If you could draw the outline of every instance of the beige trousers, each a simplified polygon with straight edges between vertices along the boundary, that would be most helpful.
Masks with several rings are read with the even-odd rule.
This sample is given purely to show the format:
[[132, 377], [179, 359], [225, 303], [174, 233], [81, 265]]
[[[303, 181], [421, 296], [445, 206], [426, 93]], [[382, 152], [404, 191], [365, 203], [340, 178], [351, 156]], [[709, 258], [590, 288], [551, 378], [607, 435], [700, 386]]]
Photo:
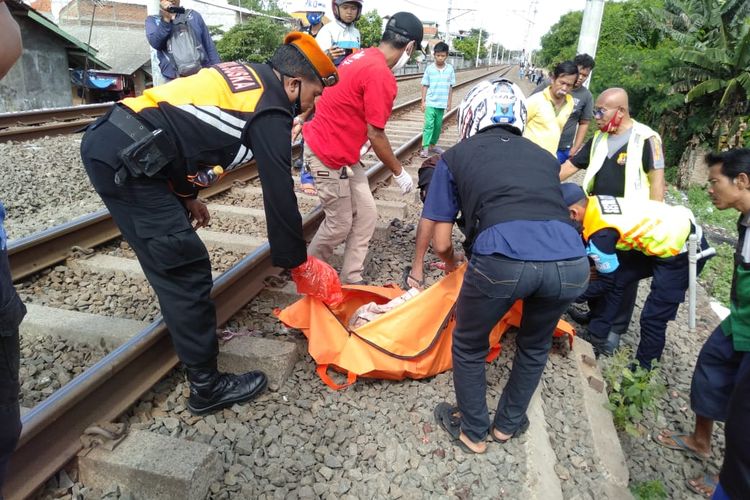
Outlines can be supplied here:
[[[319, 198], [324, 208], [325, 217], [308, 248], [308, 253], [329, 263], [335, 247], [345, 242], [345, 252], [340, 276], [342, 283], [355, 283], [363, 280], [364, 263], [377, 221], [377, 212], [374, 198], [370, 189], [364, 168], [359, 164], [339, 169], [332, 169], [325, 166], [308, 148], [305, 155], [315, 180]], [[346, 171], [345, 179], [341, 176]]]

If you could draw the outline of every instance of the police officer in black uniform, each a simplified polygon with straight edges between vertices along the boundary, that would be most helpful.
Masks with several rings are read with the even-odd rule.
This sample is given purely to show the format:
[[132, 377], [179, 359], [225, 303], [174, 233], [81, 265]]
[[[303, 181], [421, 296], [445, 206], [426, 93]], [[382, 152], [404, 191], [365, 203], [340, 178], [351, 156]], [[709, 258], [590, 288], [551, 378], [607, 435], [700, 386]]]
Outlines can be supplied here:
[[123, 100], [86, 131], [80, 151], [87, 174], [126, 239], [133, 248], [144, 271], [157, 296], [178, 357], [186, 365], [190, 389], [188, 408], [195, 414], [204, 414], [251, 399], [266, 387], [266, 375], [256, 371], [237, 376], [218, 372], [215, 306], [210, 297], [212, 279], [208, 251], [194, 230], [209, 223], [208, 210], [196, 197], [205, 174], [217, 165], [228, 171], [255, 157], [263, 192], [273, 265], [294, 270], [293, 277], [309, 275], [319, 263], [307, 258], [291, 173], [291, 129], [294, 116], [312, 107], [325, 86], [336, 84], [338, 77], [335, 67], [308, 34], [290, 33], [267, 64], [220, 63], [190, 76], [147, 90], [142, 96]]

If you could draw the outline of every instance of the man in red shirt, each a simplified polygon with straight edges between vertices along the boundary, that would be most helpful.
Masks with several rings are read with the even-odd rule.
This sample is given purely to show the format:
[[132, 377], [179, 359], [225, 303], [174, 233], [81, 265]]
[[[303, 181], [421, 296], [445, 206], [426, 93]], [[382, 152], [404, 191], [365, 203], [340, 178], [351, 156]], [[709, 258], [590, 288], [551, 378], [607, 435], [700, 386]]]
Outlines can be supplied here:
[[385, 129], [398, 90], [393, 72], [405, 65], [414, 50], [419, 50], [423, 35], [422, 22], [410, 12], [398, 12], [389, 19], [378, 48], [369, 48], [351, 55], [339, 65], [339, 84], [325, 90], [316, 104], [315, 117], [303, 126], [303, 136], [308, 149], [307, 155], [326, 216], [307, 250], [310, 255], [329, 261], [336, 246], [346, 241], [341, 277], [342, 283], [363, 284], [364, 262], [377, 219], [375, 202], [369, 187], [364, 167], [360, 163], [360, 153], [368, 139], [376, 156], [394, 173], [394, 178], [405, 194], [413, 190], [413, 181], [393, 153]]

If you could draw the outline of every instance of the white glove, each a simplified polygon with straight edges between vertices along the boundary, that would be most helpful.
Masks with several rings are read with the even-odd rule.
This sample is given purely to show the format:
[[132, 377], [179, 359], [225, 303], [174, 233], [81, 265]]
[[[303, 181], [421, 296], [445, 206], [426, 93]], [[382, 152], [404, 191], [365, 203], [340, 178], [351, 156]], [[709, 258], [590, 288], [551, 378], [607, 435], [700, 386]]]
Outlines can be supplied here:
[[408, 172], [402, 167], [402, 172], [398, 175], [394, 175], [394, 178], [398, 184], [401, 189], [403, 194], [406, 194], [412, 191], [414, 187], [414, 183], [412, 178]]

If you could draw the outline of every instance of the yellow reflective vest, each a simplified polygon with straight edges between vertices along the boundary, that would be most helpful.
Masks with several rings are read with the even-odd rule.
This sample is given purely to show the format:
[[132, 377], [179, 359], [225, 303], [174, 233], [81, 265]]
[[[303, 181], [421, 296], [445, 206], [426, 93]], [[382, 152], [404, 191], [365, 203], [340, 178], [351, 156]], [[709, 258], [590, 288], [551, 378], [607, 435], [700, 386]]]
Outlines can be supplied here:
[[[648, 200], [650, 195], [650, 182], [642, 164], [643, 150], [646, 140], [653, 137], [661, 144], [661, 139], [658, 133], [645, 125], [633, 120], [632, 130], [627, 146], [627, 154], [625, 166], [625, 184], [623, 194], [624, 198], [634, 198], [642, 200]], [[594, 178], [603, 165], [608, 153], [607, 139], [610, 134], [596, 131], [592, 140], [589, 165], [586, 171], [582, 187], [587, 194], [592, 194], [594, 183]]]
[[616, 247], [619, 250], [636, 250], [650, 256], [665, 258], [677, 255], [683, 251], [687, 239], [690, 234], [694, 216], [690, 210], [681, 206], [671, 206], [664, 203], [650, 200], [630, 199], [602, 195], [588, 197], [588, 202], [583, 221], [583, 236], [587, 243], [591, 235], [602, 229], [612, 228], [618, 231], [619, 237]]

